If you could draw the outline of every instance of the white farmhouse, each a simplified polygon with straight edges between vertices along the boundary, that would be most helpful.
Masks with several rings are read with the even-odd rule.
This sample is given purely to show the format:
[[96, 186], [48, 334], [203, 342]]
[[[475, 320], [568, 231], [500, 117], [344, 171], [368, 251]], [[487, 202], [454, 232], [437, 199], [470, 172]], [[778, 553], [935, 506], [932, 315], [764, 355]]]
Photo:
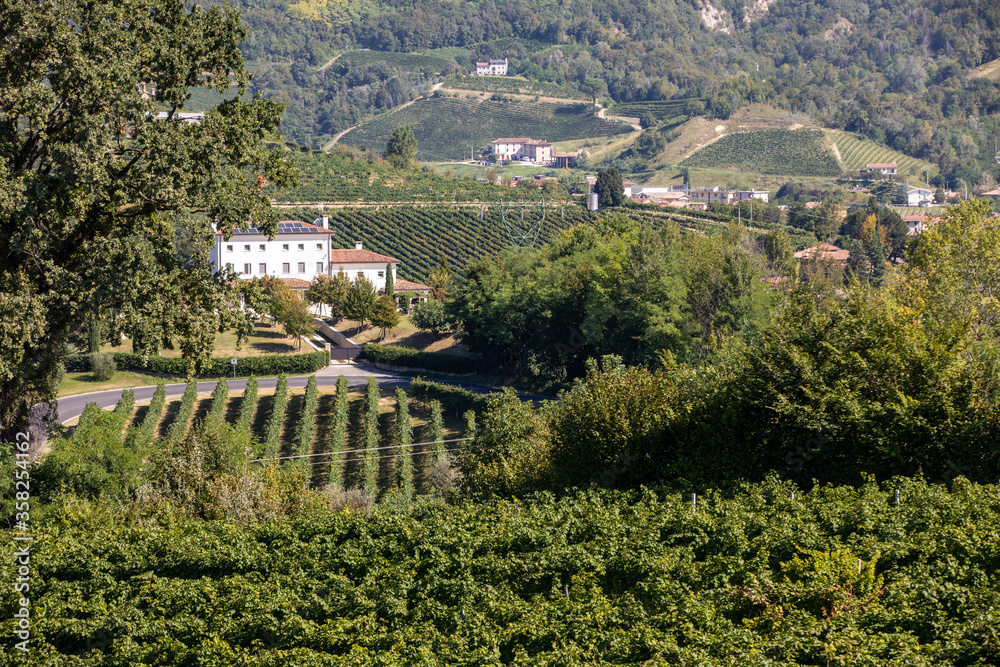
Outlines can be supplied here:
[[507, 63], [507, 59], [492, 59], [486, 62], [476, 62], [476, 72], [477, 76], [496, 75], [502, 76], [507, 74], [508, 65]]
[[935, 192], [932, 190], [924, 188], [915, 187], [907, 191], [907, 204], [909, 207], [928, 206], [934, 203], [934, 198]]
[[519, 160], [532, 162], [538, 164], [549, 164], [553, 158], [552, 144], [545, 141], [522, 137], [520, 138], [499, 138], [491, 142], [491, 153], [506, 161]]
[[393, 277], [397, 276], [400, 260], [368, 250], [363, 249], [363, 241], [357, 241], [354, 249], [332, 249], [330, 256], [330, 266], [331, 276], [343, 270], [352, 281], [362, 275], [372, 282], [378, 292], [384, 291], [386, 284], [386, 268], [388, 264], [392, 264]]
[[210, 253], [211, 262], [217, 270], [226, 265], [239, 274], [239, 278], [248, 279], [267, 275], [283, 279], [296, 279], [312, 282], [318, 274], [330, 275], [331, 231], [328, 227], [328, 218], [325, 216], [317, 221], [320, 225], [306, 223], [299, 221], [280, 221], [275, 239], [271, 240], [257, 228], [235, 229], [228, 241], [220, 230], [216, 232], [214, 245]]

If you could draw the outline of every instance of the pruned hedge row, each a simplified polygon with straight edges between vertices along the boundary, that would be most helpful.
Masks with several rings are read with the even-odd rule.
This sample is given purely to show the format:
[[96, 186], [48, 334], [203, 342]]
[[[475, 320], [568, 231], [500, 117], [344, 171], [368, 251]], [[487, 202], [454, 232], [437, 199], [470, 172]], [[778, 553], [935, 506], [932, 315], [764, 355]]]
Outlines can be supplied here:
[[280, 438], [285, 416], [288, 394], [288, 378], [282, 374], [278, 379], [273, 399], [272, 410], [265, 428], [265, 445], [263, 456], [268, 457], [277, 456], [280, 446]]
[[143, 450], [153, 439], [155, 435], [154, 431], [161, 418], [166, 400], [165, 384], [161, 383], [157, 386], [142, 422], [138, 426], [131, 429], [127, 437], [128, 444], [135, 451]]
[[401, 346], [368, 343], [364, 346], [367, 359], [374, 362], [396, 366], [414, 368], [445, 373], [470, 373], [475, 372], [477, 363], [475, 359], [453, 354], [433, 352], [425, 352]]
[[301, 412], [297, 432], [297, 455], [304, 456], [310, 453], [315, 432], [318, 403], [318, 390], [316, 376], [310, 376], [308, 380], [304, 400], [304, 405]]
[[477, 412], [485, 410], [487, 403], [487, 397], [459, 387], [438, 383], [415, 377], [411, 382], [410, 393], [413, 398], [428, 405], [434, 400], [438, 400], [450, 410], [455, 410], [464, 413], [470, 410]]
[[[329, 365], [329, 355], [326, 350], [292, 355], [281, 354], [238, 357], [236, 371], [238, 376], [272, 376], [280, 374], [312, 373]], [[186, 377], [188, 370], [187, 362], [183, 358], [150, 356], [144, 361], [141, 355], [123, 352], [116, 352], [112, 354], [119, 370], [143, 371], [178, 377]], [[200, 373], [194, 376], [211, 378], [231, 376], [234, 370], [229, 357], [212, 357]], [[63, 362], [67, 372], [91, 372], [90, 355], [76, 354], [67, 356]]]
[[248, 381], [243, 396], [239, 414], [236, 425], [237, 429], [244, 432], [249, 431], [252, 425], [257, 411], [258, 391], [258, 384], [257, 379], [252, 377]]
[[177, 444], [182, 440], [188, 429], [189, 423], [194, 411], [197, 394], [197, 382], [188, 382], [182, 398], [179, 410], [174, 421], [168, 430], [167, 439], [171, 444]]

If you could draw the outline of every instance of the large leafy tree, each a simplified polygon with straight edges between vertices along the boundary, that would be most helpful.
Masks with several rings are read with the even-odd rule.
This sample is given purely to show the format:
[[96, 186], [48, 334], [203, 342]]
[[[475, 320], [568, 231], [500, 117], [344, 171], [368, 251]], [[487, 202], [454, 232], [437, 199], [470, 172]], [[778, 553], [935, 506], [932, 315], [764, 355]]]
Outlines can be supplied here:
[[[193, 368], [208, 357], [217, 330], [234, 326], [243, 317], [227, 306], [238, 301], [229, 273], [213, 277], [206, 261], [180, 263], [171, 244], [177, 227], [186, 227], [204, 250], [209, 246], [211, 219], [225, 232], [249, 219], [269, 233], [276, 228], [263, 188], [266, 184], [288, 185], [292, 179], [291, 169], [278, 153], [266, 150], [263, 140], [273, 135], [281, 119], [282, 105], [262, 99], [241, 98], [250, 77], [237, 46], [246, 37], [236, 10], [224, 5], [207, 10], [175, 0], [64, 1], [0, 0], [0, 231], [0, 434], [21, 426], [29, 405], [53, 397], [60, 358], [65, 354], [68, 332], [94, 312], [111, 312], [107, 322], [112, 337], [125, 330], [145, 340], [177, 340]], [[235, 85], [240, 94], [193, 120], [178, 115], [196, 85], [223, 91]]]
[[624, 197], [623, 181], [621, 176], [617, 169], [613, 168], [598, 171], [596, 182], [594, 188], [594, 192], [598, 194], [598, 201], [600, 207], [619, 206], [623, 203]]
[[412, 129], [409, 125], [402, 125], [395, 128], [387, 142], [384, 153], [385, 158], [398, 167], [410, 166], [416, 159], [418, 148], [418, 144]]

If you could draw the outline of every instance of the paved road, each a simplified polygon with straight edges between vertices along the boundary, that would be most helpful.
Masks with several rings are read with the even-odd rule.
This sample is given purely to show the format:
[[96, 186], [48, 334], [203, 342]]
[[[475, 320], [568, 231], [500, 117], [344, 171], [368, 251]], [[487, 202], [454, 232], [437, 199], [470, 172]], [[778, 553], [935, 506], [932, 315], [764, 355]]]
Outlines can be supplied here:
[[[367, 383], [369, 377], [375, 377], [379, 384], [383, 386], [408, 388], [412, 378], [389, 373], [369, 370], [362, 366], [351, 364], [330, 366], [317, 372], [317, 385], [322, 386], [335, 386], [341, 374], [345, 376], [351, 385], [362, 385]], [[113, 408], [121, 398], [122, 389], [104, 391], [70, 396], [58, 399], [58, 414], [61, 424], [80, 417], [87, 403], [95, 402], [103, 409]], [[457, 382], [434, 381], [459, 387], [482, 394], [498, 391], [498, 388]], [[155, 392], [156, 386], [133, 388], [136, 402], [149, 401]], [[182, 396], [186, 387], [184, 383], [165, 384], [167, 398]], [[309, 375], [288, 377], [288, 386], [292, 388], [301, 388], [306, 386]], [[246, 388], [247, 379], [227, 380], [231, 392], [242, 392]], [[210, 394], [216, 386], [216, 381], [198, 382], [198, 394]], [[258, 378], [258, 386], [262, 389], [274, 389], [277, 383], [277, 378]], [[542, 397], [520, 395], [523, 400], [540, 401]]]

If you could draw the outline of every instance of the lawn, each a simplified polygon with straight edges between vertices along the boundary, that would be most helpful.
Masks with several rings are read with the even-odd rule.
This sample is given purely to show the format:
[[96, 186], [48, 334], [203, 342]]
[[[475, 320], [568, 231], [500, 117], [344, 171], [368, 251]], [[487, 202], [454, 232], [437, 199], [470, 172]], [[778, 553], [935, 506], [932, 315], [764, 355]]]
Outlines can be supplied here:
[[[248, 339], [237, 349], [237, 335], [232, 332], [218, 333], [216, 337], [213, 356], [234, 356], [239, 357], [269, 354], [280, 354], [313, 351], [305, 345], [304, 349], [296, 350], [294, 339], [287, 337], [280, 325], [271, 325], [256, 321], [254, 331]], [[133, 352], [132, 344], [130, 339], [125, 339], [122, 344], [116, 347], [107, 344], [101, 347], [103, 352]], [[161, 349], [158, 355], [164, 357], [181, 357], [181, 351], [178, 345], [172, 349]]]

